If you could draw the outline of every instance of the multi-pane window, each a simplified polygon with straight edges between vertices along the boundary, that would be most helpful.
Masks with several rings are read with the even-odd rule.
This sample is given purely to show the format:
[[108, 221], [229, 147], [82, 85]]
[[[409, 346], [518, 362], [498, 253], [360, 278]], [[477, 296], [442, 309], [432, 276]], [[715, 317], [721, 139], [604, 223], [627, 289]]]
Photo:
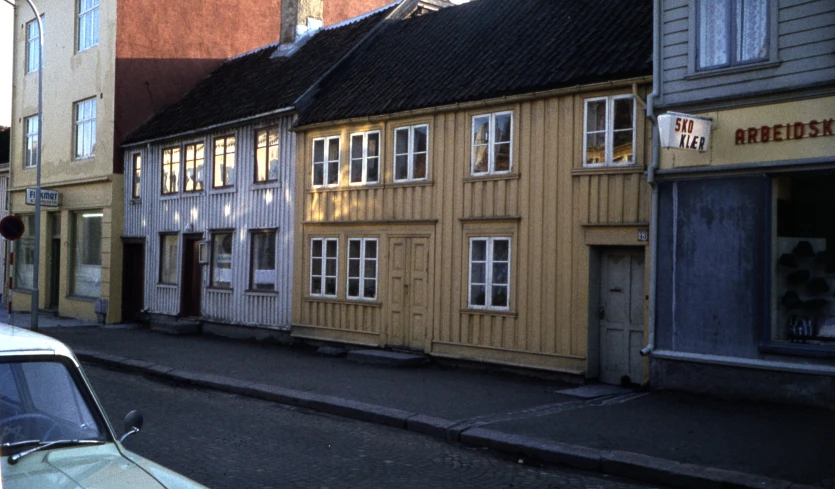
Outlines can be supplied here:
[[337, 270], [338, 248], [338, 240], [334, 238], [316, 238], [311, 240], [310, 296], [332, 297], [336, 297], [337, 291]]
[[260, 183], [277, 181], [279, 177], [279, 133], [278, 128], [270, 128], [268, 129], [258, 130], [256, 134], [256, 157], [255, 182]]
[[234, 185], [235, 176], [234, 172], [235, 166], [235, 136], [228, 136], [215, 139], [214, 144], [215, 149], [214, 154], [214, 164], [213, 187], [218, 188], [230, 187]]
[[161, 251], [159, 283], [163, 284], [177, 284], [177, 278], [178, 234], [163, 234], [160, 239]]
[[132, 198], [136, 199], [140, 198], [141, 194], [141, 177], [142, 171], [141, 154], [134, 154], [132, 161], [132, 170], [131, 193]]
[[394, 131], [394, 181], [423, 180], [427, 178], [428, 136], [428, 124], [398, 128]]
[[698, 43], [697, 60], [699, 69], [719, 68], [763, 60], [768, 58], [768, 20], [769, 0], [701, 0], [698, 4]]
[[13, 287], [21, 289], [33, 289], [34, 251], [34, 215], [30, 215], [20, 216], [24, 223], [24, 232], [22, 236], [15, 245], [14, 276], [14, 280]]
[[95, 151], [96, 135], [96, 98], [92, 98], [75, 103], [74, 107], [75, 135], [75, 147], [74, 154], [76, 159], [88, 158], [93, 156]]
[[351, 134], [350, 184], [358, 184], [379, 183], [379, 154], [380, 131], [371, 132]]
[[275, 290], [276, 280], [276, 231], [272, 230], [254, 231], [251, 234], [251, 257], [250, 290]]
[[351, 299], [362, 299], [371, 300], [377, 298], [378, 246], [378, 240], [374, 238], [348, 239], [348, 264], [347, 297]]
[[469, 308], [505, 310], [509, 309], [510, 250], [510, 249], [510, 238], [470, 238], [469, 284]]
[[634, 162], [635, 112], [634, 101], [631, 95], [586, 99], [585, 109], [584, 165], [625, 164], [630, 164]]
[[312, 182], [313, 186], [334, 186], [339, 184], [339, 164], [340, 140], [338, 136], [333, 137], [313, 139], [313, 169]]
[[475, 175], [498, 174], [511, 172], [512, 140], [512, 112], [500, 112], [472, 117], [472, 162], [471, 173]]
[[73, 265], [73, 293], [78, 296], [93, 297], [99, 297], [101, 292], [102, 239], [102, 223], [103, 213], [99, 211], [86, 211], [74, 214], [73, 230], [74, 242]]
[[78, 17], [77, 26], [78, 30], [77, 43], [77, 51], [83, 51], [97, 45], [99, 40], [99, 0], [78, 0]]
[[38, 116], [26, 117], [24, 124], [25, 126], [25, 137], [24, 160], [24, 168], [35, 168], [38, 162]]
[[181, 155], [179, 147], [164, 149], [162, 153], [161, 178], [161, 193], [164, 195], [177, 193], [179, 189], [180, 161]]
[[232, 260], [233, 232], [217, 232], [212, 234], [211, 243], [212, 252], [211, 269], [211, 286], [218, 288], [231, 288], [232, 280]]
[[[33, 20], [26, 24], [27, 43], [26, 60], [26, 72], [28, 73], [38, 71], [40, 68], [40, 32], [37, 20]], [[43, 25], [44, 19], [42, 16], [41, 21]]]
[[203, 190], [204, 147], [203, 142], [185, 145], [185, 161], [184, 163], [185, 169], [184, 192], [195, 192]]

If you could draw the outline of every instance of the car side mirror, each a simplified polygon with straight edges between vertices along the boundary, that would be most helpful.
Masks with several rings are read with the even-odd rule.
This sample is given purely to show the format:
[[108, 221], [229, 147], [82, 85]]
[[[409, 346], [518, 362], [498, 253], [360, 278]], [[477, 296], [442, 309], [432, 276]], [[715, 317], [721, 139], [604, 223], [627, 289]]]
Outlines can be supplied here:
[[140, 431], [143, 425], [144, 421], [143, 415], [137, 410], [131, 410], [126, 416], [123, 423], [124, 433], [119, 440], [120, 442], [124, 441], [127, 437]]

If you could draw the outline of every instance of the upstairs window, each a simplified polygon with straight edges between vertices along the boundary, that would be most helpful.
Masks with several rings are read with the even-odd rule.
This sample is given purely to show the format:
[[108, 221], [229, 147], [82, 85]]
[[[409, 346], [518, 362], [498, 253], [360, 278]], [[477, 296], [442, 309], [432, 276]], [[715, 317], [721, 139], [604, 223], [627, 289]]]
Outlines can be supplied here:
[[78, 31], [77, 42], [77, 51], [80, 52], [97, 45], [99, 40], [99, 0], [78, 0], [78, 16], [77, 27]]
[[141, 176], [142, 170], [141, 155], [136, 153], [133, 157], [132, 166], [132, 170], [131, 195], [133, 199], [139, 199], [141, 194]]
[[76, 103], [74, 107], [75, 121], [75, 144], [74, 153], [75, 159], [89, 158], [94, 156], [96, 139], [96, 108], [97, 102], [96, 98], [91, 98], [86, 100]]
[[338, 240], [334, 238], [322, 239], [324, 238], [316, 238], [311, 240], [310, 291], [311, 296], [335, 298], [337, 294], [337, 272], [338, 250]]
[[174, 194], [178, 192], [179, 188], [180, 158], [180, 147], [168, 148], [163, 150], [162, 157], [161, 193], [164, 195]]
[[768, 0], [701, 0], [698, 4], [698, 42], [697, 61], [699, 69], [720, 68], [764, 60], [768, 58], [768, 18], [769, 4]]
[[337, 136], [333, 137], [313, 139], [313, 167], [312, 184], [314, 187], [327, 186], [337, 186], [339, 183], [339, 166], [340, 138]]
[[379, 182], [379, 150], [380, 134], [378, 130], [372, 132], [351, 134], [351, 147], [350, 184], [366, 184]]
[[256, 136], [256, 154], [255, 183], [261, 183], [274, 182], [278, 181], [279, 175], [279, 135], [278, 128], [270, 128], [257, 131]]
[[38, 116], [36, 115], [25, 119], [25, 137], [24, 160], [24, 168], [35, 168], [38, 162]]
[[428, 125], [417, 125], [415, 126], [403, 127], [395, 129], [394, 138], [394, 181], [426, 180], [427, 176], [428, 138]]
[[185, 146], [185, 171], [184, 192], [197, 192], [203, 190], [204, 156], [204, 143], [194, 143]]
[[228, 136], [215, 139], [214, 166], [214, 171], [213, 188], [228, 188], [234, 185], [235, 176], [234, 172], [235, 166], [235, 136]]
[[[26, 72], [28, 73], [38, 71], [40, 68], [40, 32], [37, 20], [33, 20], [26, 24], [27, 43], [26, 58]], [[44, 20], [42, 16], [41, 20], [42, 24]]]
[[500, 112], [496, 113], [476, 116], [472, 120], [472, 164], [471, 171], [472, 175], [483, 175], [509, 173], [512, 165], [512, 112]]
[[377, 298], [377, 280], [378, 240], [374, 238], [365, 238], [361, 239], [348, 239], [348, 267], [347, 298], [356, 299], [373, 300]]
[[634, 101], [631, 95], [596, 98], [586, 100], [585, 111], [584, 166], [597, 166], [630, 164], [634, 162], [635, 112]]

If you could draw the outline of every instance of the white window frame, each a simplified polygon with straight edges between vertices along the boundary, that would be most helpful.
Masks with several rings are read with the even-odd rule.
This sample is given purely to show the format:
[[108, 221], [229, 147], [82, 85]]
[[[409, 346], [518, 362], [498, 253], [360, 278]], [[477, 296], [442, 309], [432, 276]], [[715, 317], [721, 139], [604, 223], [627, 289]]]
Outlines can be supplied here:
[[[40, 67], [40, 58], [41, 54], [40, 49], [40, 31], [37, 19], [34, 19], [26, 24], [27, 47], [26, 50], [26, 73], [31, 73], [39, 71]], [[45, 24], [43, 14], [41, 17], [41, 25]]]
[[[256, 129], [255, 134], [255, 140], [254, 171], [253, 182], [256, 184], [273, 184], [278, 182], [281, 177], [281, 159], [280, 155], [281, 145], [281, 135], [278, 126], [273, 126]], [[270, 149], [274, 147], [278, 156], [275, 161], [276, 170], [274, 179], [270, 177], [271, 162], [270, 158]], [[261, 150], [263, 150], [264, 179], [259, 179], [259, 154], [261, 154]], [[261, 134], [264, 134], [265, 140], [265, 145], [261, 146], [259, 140]], [[274, 134], [276, 139], [274, 144], [270, 144], [270, 135]]]
[[[310, 276], [309, 291], [311, 297], [336, 298], [338, 294], [339, 249], [339, 238], [311, 238], [310, 243], [310, 255], [309, 272]], [[335, 274], [331, 275], [327, 275], [327, 265], [326, 261], [330, 259], [336, 260]], [[321, 274], [313, 274], [313, 260], [317, 258], [322, 259]], [[330, 241], [336, 243], [336, 256], [332, 257], [327, 256], [327, 246]], [[333, 294], [326, 294], [326, 280], [333, 277], [335, 286]], [[318, 256], [313, 256], [313, 242], [320, 241], [322, 245], [322, 254]], [[313, 293], [313, 278], [320, 278], [321, 282], [320, 293]]]
[[[214, 191], [227, 191], [235, 188], [236, 184], [236, 173], [238, 166], [237, 152], [238, 154], [237, 135], [233, 133], [223, 136], [219, 136], [212, 139], [212, 165], [211, 169], [212, 175], [211, 189]], [[223, 141], [223, 152], [218, 154], [218, 141]], [[219, 174], [217, 164], [218, 158], [222, 158], [222, 167]], [[230, 157], [231, 156], [232, 165], [227, 178], [226, 172], [229, 167]], [[204, 145], [204, 174], [205, 176], [206, 154]], [[219, 177], [222, 181], [222, 185], [217, 185]], [[229, 152], [230, 142], [233, 150]]]
[[81, 52], [98, 45], [99, 37], [99, 0], [77, 0], [77, 8], [78, 12], [77, 17], [77, 48], [76, 52]]
[[[214, 230], [210, 232], [209, 245], [211, 249], [211, 260], [209, 264], [210, 268], [209, 277], [209, 288], [216, 290], [232, 290], [234, 287], [235, 259], [235, 230]], [[229, 266], [228, 270], [229, 282], [219, 280], [217, 271], [221, 269], [217, 266], [220, 263], [218, 254], [216, 251], [216, 243], [218, 238], [227, 235], [229, 236], [231, 240], [231, 248], [228, 254]], [[215, 283], [228, 283], [228, 285], [218, 285]], [[222, 254], [227, 256], [227, 253]]]
[[[97, 100], [95, 96], [87, 99], [76, 102], [73, 107], [74, 117], [74, 160], [80, 160], [95, 157], [96, 134], [97, 124], [96, 125], [97, 107]], [[82, 136], [85, 140], [79, 141]], [[86, 114], [85, 118], [85, 111], [90, 111]], [[78, 148], [80, 142], [82, 147]]]
[[[631, 94], [619, 95], [584, 99], [583, 140], [583, 167], [631, 166], [637, 163], [636, 147], [637, 127], [636, 102], [634, 98]], [[620, 99], [632, 99], [632, 161], [622, 162], [613, 162], [614, 126], [614, 113], [615, 101]], [[588, 139], [589, 132], [588, 127], [589, 104], [595, 102], [606, 101], [606, 127], [605, 131], [593, 131], [597, 133], [604, 132], [606, 137], [604, 161], [592, 163], [587, 163]]]
[[[416, 125], [398, 127], [394, 129], [394, 138], [392, 143], [394, 155], [392, 177], [394, 182], [423, 181], [428, 180], [429, 170], [430, 138], [429, 124], [418, 124]], [[416, 130], [420, 128], [426, 128], [426, 152], [415, 152], [414, 134]], [[424, 177], [418, 178], [414, 178], [414, 166], [415, 154], [426, 154], [426, 167]], [[407, 156], [407, 177], [404, 179], [397, 179], [397, 156]], [[397, 133], [404, 130], [408, 132], [407, 149], [405, 153], [397, 153]]]
[[[178, 285], [178, 275], [177, 270], [179, 259], [179, 233], [160, 233], [160, 262], [158, 280], [158, 284], [163, 285]], [[166, 263], [166, 255], [169, 250], [166, 246], [166, 241], [170, 238], [174, 238], [174, 252], [173, 263]], [[173, 268], [174, 272], [173, 281], [164, 281], [164, 275], [166, 268], [170, 269]]]
[[[278, 280], [277, 274], [278, 260], [278, 228], [266, 228], [264, 229], [253, 229], [249, 231], [249, 250], [250, 254], [249, 261], [249, 277], [248, 290], [254, 292], [273, 292], [277, 290]], [[267, 269], [256, 269], [255, 266], [256, 261], [255, 238], [256, 235], [272, 235], [273, 249], [273, 268], [271, 269], [273, 273], [273, 283], [271, 288], [255, 288], [255, 275], [256, 270], [269, 270]]]
[[[350, 238], [348, 241], [347, 259], [348, 267], [346, 273], [346, 298], [353, 300], [374, 301], [378, 300], [379, 290], [379, 257], [380, 253], [379, 242], [378, 238]], [[365, 281], [374, 279], [374, 297], [365, 297]], [[365, 275], [365, 262], [374, 260], [374, 278], [367, 278]], [[374, 242], [376, 247], [376, 253], [375, 257], [371, 259], [367, 257], [366, 246], [368, 242]], [[360, 254], [359, 258], [351, 258], [351, 244], [354, 242], [360, 242]], [[359, 295], [350, 295], [350, 282], [352, 279], [359, 280]], [[352, 276], [350, 270], [351, 261], [359, 261], [359, 276]]]
[[[168, 197], [176, 195], [180, 192], [181, 182], [181, 176], [183, 164], [183, 152], [181, 147], [178, 145], [176, 146], [166, 147], [161, 150], [160, 169], [160, 181], [161, 185], [160, 190], [160, 195], [163, 197]], [[170, 152], [171, 156], [168, 164], [169, 170], [169, 175], [176, 175], [176, 184], [172, 191], [165, 192], [165, 183], [166, 167], [165, 158], [166, 152]], [[177, 160], [175, 164], [174, 157], [177, 154]], [[176, 172], [172, 171], [176, 163]]]
[[[181, 155], [181, 160], [182, 172], [181, 176], [182, 184], [182, 192], [185, 194], [193, 194], [203, 192], [206, 186], [205, 181], [207, 170], [207, 149], [204, 141], [195, 141], [183, 144]], [[193, 164], [195, 188], [191, 190], [187, 189], [188, 164], [190, 160]], [[198, 179], [198, 169], [197, 162], [201, 160], [197, 158], [199, 146], [202, 146], [203, 154], [201, 166], [200, 166], [202, 173]], [[188, 152], [190, 147], [194, 150], [194, 159], [188, 160]], [[224, 157], [229, 156], [226, 153]]]
[[[380, 183], [381, 163], [381, 147], [382, 143], [381, 138], [381, 133], [378, 129], [371, 131], [353, 133], [349, 135], [349, 185], [363, 185]], [[378, 146], [376, 155], [377, 161], [377, 179], [372, 181], [368, 179], [368, 142], [369, 136], [376, 133]], [[353, 181], [353, 166], [355, 158], [353, 157], [354, 143], [354, 137], [362, 136], [362, 156], [360, 156], [362, 168], [360, 181]]]
[[[479, 236], [469, 238], [468, 279], [468, 307], [471, 309], [505, 311], [509, 311], [511, 302], [511, 288], [512, 238], [509, 236], [499, 236], [493, 237]], [[508, 256], [506, 262], [502, 261], [498, 263], [507, 263], [507, 284], [493, 284], [493, 269], [494, 259], [493, 255], [494, 243], [497, 241], [507, 241], [508, 245]], [[484, 283], [473, 284], [473, 245], [475, 241], [486, 241], [485, 261], [478, 261], [474, 263], [484, 263], [485, 269]], [[503, 306], [496, 306], [492, 305], [492, 289], [494, 285], [507, 286], [507, 305]], [[485, 289], [485, 305], [480, 305], [473, 304], [472, 289], [472, 285], [483, 285]]]
[[[470, 130], [471, 158], [471, 176], [482, 176], [510, 174], [513, 170], [514, 122], [513, 111], [500, 111], [498, 112], [479, 114], [472, 116]], [[495, 132], [495, 121], [496, 117], [502, 115], [510, 115], [510, 139], [507, 143], [509, 146], [509, 166], [507, 170], [495, 171], [495, 148], [498, 143], [494, 140]], [[475, 119], [484, 117], [489, 117], [487, 146], [488, 150], [488, 167], [485, 172], [475, 172], [476, 156], [476, 145], [474, 140], [474, 136]]]
[[[338, 187], [340, 182], [340, 169], [339, 158], [341, 151], [341, 143], [340, 136], [328, 136], [330, 137], [315, 138], [312, 142], [312, 151], [311, 184], [313, 188]], [[329, 169], [330, 163], [337, 162], [337, 174], [335, 183], [328, 184]], [[315, 161], [315, 145], [320, 141], [324, 144], [323, 155], [324, 160], [320, 162]], [[315, 169], [317, 164], [323, 164], [323, 175], [322, 184], [315, 184]], [[336, 158], [331, 158], [332, 155], [329, 154], [330, 143], [332, 139], [337, 139], [337, 153]]]
[[38, 137], [39, 135], [38, 131], [39, 119], [37, 114], [24, 119], [24, 129], [25, 133], [24, 144], [24, 156], [23, 167], [26, 169], [36, 168], [37, 164]]

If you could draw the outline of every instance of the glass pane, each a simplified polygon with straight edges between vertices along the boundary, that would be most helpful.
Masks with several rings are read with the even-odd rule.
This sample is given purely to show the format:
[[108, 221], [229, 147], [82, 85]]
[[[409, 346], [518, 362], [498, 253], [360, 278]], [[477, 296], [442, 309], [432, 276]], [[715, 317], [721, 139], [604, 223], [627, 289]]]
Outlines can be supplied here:
[[363, 297], [367, 299], [372, 299], [376, 298], [376, 280], [372, 279], [364, 279], [364, 284]]
[[336, 258], [337, 256], [337, 241], [333, 239], [329, 240], [327, 240], [326, 247], [327, 258]]
[[[351, 158], [362, 158], [363, 154], [363, 135], [356, 135], [351, 137]], [[330, 159], [333, 159], [333, 155], [329, 155]]]
[[320, 162], [324, 161], [324, 140], [316, 140], [313, 144], [313, 162]]
[[485, 277], [485, 263], [473, 263], [471, 269], [471, 283], [478, 283], [483, 284], [486, 282]]
[[483, 173], [488, 171], [488, 148], [485, 144], [485, 146], [477, 146], [475, 149], [475, 160], [473, 169], [473, 173]]
[[621, 98], [614, 100], [614, 130], [631, 129], [634, 127], [633, 118], [633, 98]]
[[510, 143], [497, 144], [494, 149], [495, 153], [495, 160], [494, 171], [499, 172], [506, 171], [510, 171]]
[[323, 185], [324, 181], [324, 163], [318, 163], [314, 164], [313, 171], [313, 185]]
[[349, 240], [349, 258], [360, 258], [361, 254], [361, 241], [357, 240]]
[[493, 263], [493, 271], [492, 282], [495, 286], [495, 284], [508, 284], [508, 263]]
[[614, 132], [613, 147], [613, 162], [629, 162], [633, 161], [633, 150], [632, 146], [633, 138], [633, 134], [632, 130], [627, 130], [623, 131]]
[[700, 68], [723, 65], [729, 62], [728, 52], [730, 24], [728, 10], [729, 2], [724, 1], [704, 0], [699, 2], [698, 18], [699, 22], [699, 37], [698, 42], [699, 64]]
[[278, 180], [279, 167], [278, 146], [270, 146], [269, 151], [268, 157], [269, 165], [267, 176], [267, 180]]
[[423, 152], [427, 151], [427, 142], [428, 126], [419, 126], [414, 129], [414, 153]]
[[338, 161], [339, 157], [339, 138], [332, 138], [328, 140], [329, 145], [328, 154], [328, 159], [332, 161]]
[[377, 254], [377, 240], [367, 240], [365, 243], [365, 258], [369, 259], [376, 258]]
[[408, 178], [408, 155], [400, 155], [395, 157], [395, 180], [403, 180]]
[[605, 162], [605, 133], [599, 133], [597, 134], [587, 134], [586, 161], [587, 164]]
[[265, 147], [256, 149], [256, 181], [262, 181], [266, 180], [267, 176], [266, 167], [266, 157], [267, 151]]
[[267, 143], [267, 130], [257, 131], [257, 147], [259, 148], [266, 147]]
[[327, 183], [330, 185], [338, 183], [339, 171], [339, 166], [338, 162], [332, 162], [328, 164], [328, 170]]
[[486, 240], [480, 239], [478, 240], [472, 240], [472, 255], [471, 259], [475, 261], [486, 261]]
[[508, 261], [509, 251], [509, 241], [505, 239], [500, 240], [495, 240], [493, 244], [493, 261]]
[[481, 116], [473, 119], [473, 144], [487, 144], [489, 141], [489, 116]]
[[313, 258], [312, 260], [311, 273], [314, 275], [322, 275], [322, 259], [320, 258]]
[[767, 58], [767, 14], [768, 2], [761, 0], [736, 0], [736, 30], [737, 38], [736, 61], [741, 62]]
[[395, 154], [405, 154], [408, 152], [409, 128], [402, 128], [395, 131]]
[[230, 233], [212, 235], [212, 286], [227, 288], [231, 286], [232, 271], [231, 269], [232, 257], [233, 235]]
[[275, 146], [277, 147], [279, 140], [279, 134], [277, 129], [274, 129], [269, 131], [269, 145], [271, 146]]
[[325, 281], [325, 294], [328, 295], [336, 295], [336, 279], [334, 278], [326, 278]]
[[598, 101], [591, 101], [586, 103], [587, 127], [587, 132], [600, 131], [606, 131], [606, 100], [600, 100]]
[[496, 307], [507, 307], [508, 303], [507, 288], [506, 286], [495, 286], [495, 284], [492, 288], [491, 306]]
[[422, 179], [426, 178], [427, 174], [427, 167], [426, 163], [427, 157], [425, 153], [423, 154], [417, 154], [414, 156], [414, 160], [413, 179]]
[[356, 259], [351, 259], [348, 263], [348, 277], [360, 277], [360, 260]]
[[325, 261], [326, 267], [325, 271], [325, 275], [330, 276], [335, 276], [336, 274], [337, 266], [336, 268], [337, 263], [335, 259], [326, 259]]
[[351, 183], [355, 183], [362, 182], [362, 159], [351, 159], [351, 172], [350, 179]]
[[234, 153], [226, 155], [226, 179], [225, 183], [227, 186], [231, 186], [235, 184], [235, 171], [234, 173], [235, 165], [235, 157]]
[[471, 285], [470, 301], [471, 305], [480, 306], [484, 306], [486, 297], [485, 296], [485, 285]]
[[311, 277], [311, 293], [314, 294], [321, 294], [322, 292], [322, 279], [319, 277]]
[[213, 187], [220, 187], [224, 186], [224, 181], [225, 175], [223, 171], [223, 156], [216, 156], [214, 160], [214, 178]]
[[354, 279], [348, 279], [348, 290], [347, 295], [350, 297], [359, 297], [360, 280], [358, 278]]
[[376, 278], [376, 260], [364, 260], [364, 274], [365, 278]]
[[321, 257], [322, 255], [322, 240], [313, 240], [312, 243], [311, 247], [312, 251], [311, 252], [312, 256], [316, 256]]
[[378, 181], [378, 164], [379, 158], [375, 157], [373, 158], [368, 158], [367, 163], [367, 182], [371, 183]]
[[379, 133], [372, 133], [368, 135], [367, 152], [367, 156], [370, 157], [375, 156], [373, 157], [379, 156]]
[[511, 137], [511, 114], [500, 114], [495, 116], [495, 142], [509, 142]]

